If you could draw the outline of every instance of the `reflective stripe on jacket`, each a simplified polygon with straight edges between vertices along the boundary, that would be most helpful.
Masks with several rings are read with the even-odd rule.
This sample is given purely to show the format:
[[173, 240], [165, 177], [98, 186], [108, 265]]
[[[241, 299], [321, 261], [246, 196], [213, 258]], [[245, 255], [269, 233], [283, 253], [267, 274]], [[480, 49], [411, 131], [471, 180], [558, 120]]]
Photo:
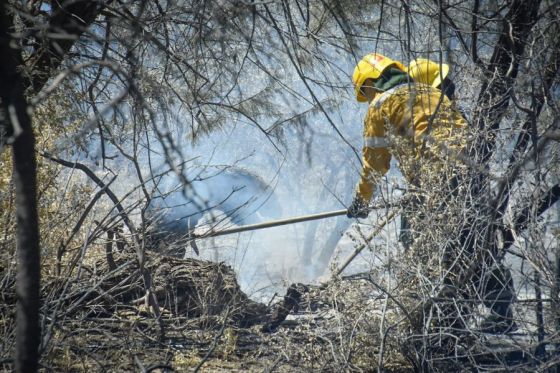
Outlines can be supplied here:
[[369, 106], [364, 125], [363, 166], [360, 181], [357, 188], [358, 196], [365, 201], [369, 201], [379, 180], [389, 170], [392, 154], [396, 157], [402, 173], [408, 181], [414, 180], [419, 169], [414, 166], [418, 160], [422, 160], [433, 163], [440, 161], [442, 157], [442, 151], [460, 152], [465, 148], [467, 123], [459, 112], [454, 109], [450, 100], [437, 89], [424, 84], [414, 83], [402, 84], [376, 96]]

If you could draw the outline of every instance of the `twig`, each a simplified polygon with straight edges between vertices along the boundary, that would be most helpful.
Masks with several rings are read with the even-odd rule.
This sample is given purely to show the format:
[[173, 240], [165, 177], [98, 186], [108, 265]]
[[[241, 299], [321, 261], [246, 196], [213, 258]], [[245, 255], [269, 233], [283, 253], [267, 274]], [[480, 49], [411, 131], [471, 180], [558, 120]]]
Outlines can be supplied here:
[[57, 275], [61, 275], [61, 263], [62, 257], [67, 247], [71, 241], [80, 229], [91, 210], [99, 199], [106, 191], [116, 178], [115, 175], [107, 184], [98, 191], [96, 193], [81, 215], [78, 221], [73, 228], [69, 237], [64, 241], [66, 242], [61, 243], [57, 251], [57, 266], [56, 271]]

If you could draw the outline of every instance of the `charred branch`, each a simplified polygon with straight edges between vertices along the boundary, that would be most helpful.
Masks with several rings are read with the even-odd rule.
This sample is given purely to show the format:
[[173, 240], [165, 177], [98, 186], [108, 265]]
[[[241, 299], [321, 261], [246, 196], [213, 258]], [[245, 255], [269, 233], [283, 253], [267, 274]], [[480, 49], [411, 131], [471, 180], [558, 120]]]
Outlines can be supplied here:
[[34, 93], [39, 92], [51, 77], [51, 71], [59, 68], [65, 56], [111, 1], [95, 0], [97, 1], [87, 1], [80, 0], [76, 1], [65, 1], [58, 7], [55, 6], [48, 22], [46, 29], [41, 32], [37, 39], [37, 45], [31, 57], [26, 62], [27, 66], [34, 67], [30, 80], [26, 85], [31, 87]]
[[146, 259], [143, 245], [139, 241], [137, 231], [118, 198], [102, 180], [98, 178], [92, 170], [85, 165], [78, 162], [69, 162], [58, 158], [46, 153], [42, 153], [41, 155], [46, 158], [67, 167], [76, 168], [82, 171], [93, 181], [99, 186], [115, 205], [115, 207], [121, 216], [124, 223], [131, 232], [136, 253], [139, 270], [143, 278], [146, 291], [146, 296], [149, 303], [153, 309], [160, 326], [160, 337], [163, 338], [164, 332], [164, 327], [156, 297], [154, 295], [151, 289], [152, 285], [151, 275], [144, 265]]

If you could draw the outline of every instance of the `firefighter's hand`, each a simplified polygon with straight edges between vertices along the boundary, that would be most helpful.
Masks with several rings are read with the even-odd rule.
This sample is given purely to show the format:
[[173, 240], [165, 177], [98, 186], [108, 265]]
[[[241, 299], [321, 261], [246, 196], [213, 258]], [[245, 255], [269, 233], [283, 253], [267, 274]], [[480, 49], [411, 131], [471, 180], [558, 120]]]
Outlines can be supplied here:
[[359, 197], [355, 197], [352, 203], [348, 208], [346, 214], [348, 218], [365, 218], [368, 216], [369, 212], [368, 204], [360, 198]]

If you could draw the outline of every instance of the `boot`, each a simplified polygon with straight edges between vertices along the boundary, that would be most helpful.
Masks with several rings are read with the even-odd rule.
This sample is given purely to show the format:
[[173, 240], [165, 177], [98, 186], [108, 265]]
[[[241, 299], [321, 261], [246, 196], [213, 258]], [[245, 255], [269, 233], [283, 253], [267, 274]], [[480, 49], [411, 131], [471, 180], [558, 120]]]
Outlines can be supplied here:
[[485, 333], [498, 334], [504, 334], [516, 331], [518, 328], [513, 318], [513, 312], [511, 302], [507, 301], [496, 301], [494, 305], [491, 308], [491, 314], [481, 323], [480, 330]]
[[517, 326], [514, 320], [513, 315], [512, 303], [515, 299], [515, 295], [511, 273], [508, 269], [500, 265], [492, 270], [486, 280], [484, 304], [490, 308], [491, 313], [482, 323], [480, 328], [482, 332], [496, 334], [504, 334], [517, 330]]

